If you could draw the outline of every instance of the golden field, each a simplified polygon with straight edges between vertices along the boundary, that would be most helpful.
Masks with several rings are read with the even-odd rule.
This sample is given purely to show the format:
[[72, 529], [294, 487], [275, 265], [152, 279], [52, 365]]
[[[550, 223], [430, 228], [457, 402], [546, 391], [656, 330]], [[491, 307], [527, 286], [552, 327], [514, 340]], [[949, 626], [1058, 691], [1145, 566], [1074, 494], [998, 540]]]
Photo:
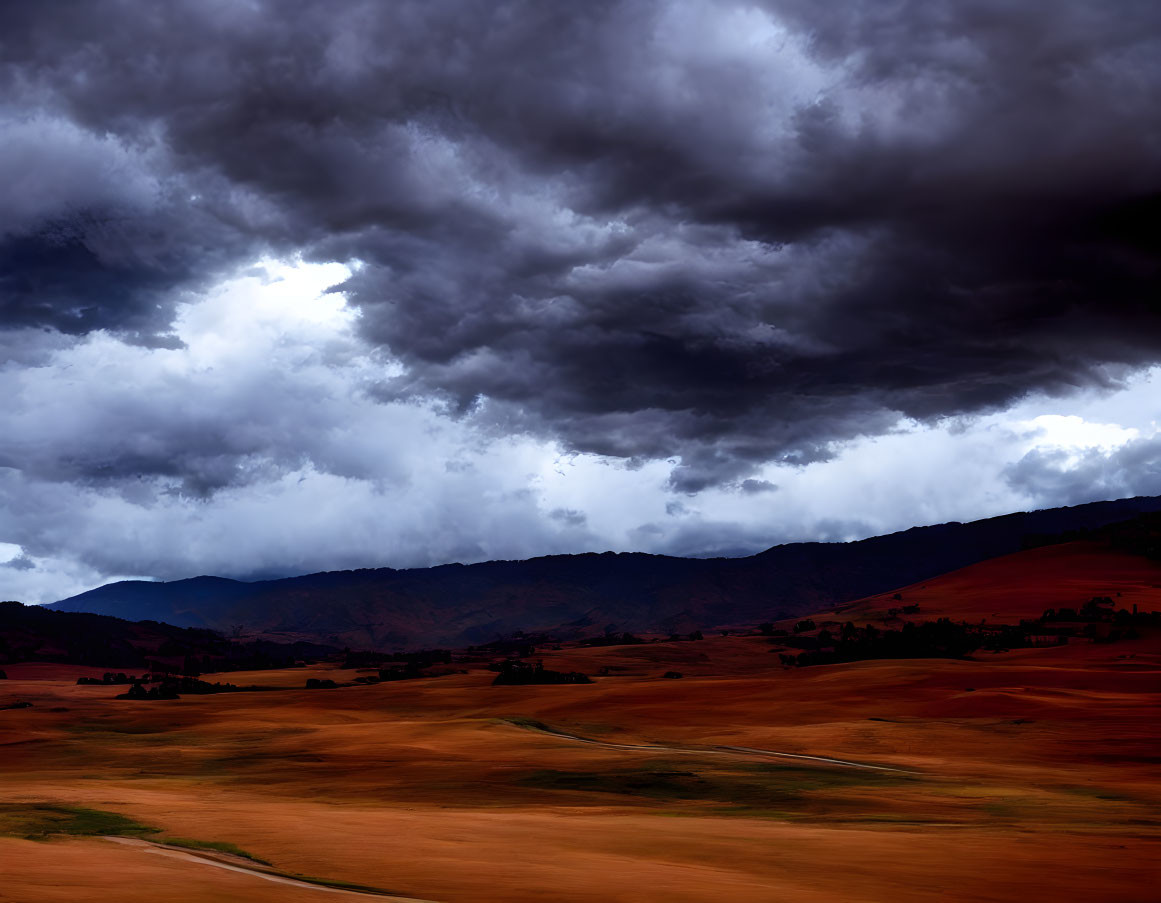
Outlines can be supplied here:
[[[206, 677], [282, 689], [144, 702], [115, 700], [122, 687], [75, 686], [76, 677], [102, 670], [38, 663], [8, 666], [0, 702], [28, 701], [31, 708], [0, 710], [0, 901], [308, 901], [377, 893], [433, 901], [891, 901], [1157, 901], [1161, 894], [1161, 636], [1147, 631], [1138, 640], [977, 654], [972, 660], [873, 661], [786, 670], [763, 636], [711, 636], [702, 641], [562, 650], [545, 654], [546, 667], [597, 674], [590, 686], [494, 687], [482, 661], [445, 677], [325, 690], [300, 689], [308, 675], [351, 681], [358, 673], [325, 666]], [[921, 604], [921, 617], [1016, 619], [1103, 594], [1161, 609], [1161, 568], [1144, 560], [1076, 543], [998, 559], [902, 590], [905, 601]], [[837, 618], [878, 619], [891, 595], [844, 606]], [[107, 838], [89, 809], [122, 817], [129, 843]]]

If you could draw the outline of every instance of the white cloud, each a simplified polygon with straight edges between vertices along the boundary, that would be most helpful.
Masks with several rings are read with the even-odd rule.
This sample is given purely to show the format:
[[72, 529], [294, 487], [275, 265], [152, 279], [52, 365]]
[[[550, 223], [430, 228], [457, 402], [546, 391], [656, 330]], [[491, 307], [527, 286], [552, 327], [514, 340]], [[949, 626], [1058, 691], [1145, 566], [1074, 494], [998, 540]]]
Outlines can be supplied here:
[[1043, 414], [1026, 421], [1019, 422], [1013, 425], [1027, 430], [1031, 443], [1030, 448], [1068, 450], [1078, 454], [1089, 449], [1108, 451], [1121, 446], [1140, 435], [1138, 428], [1109, 423], [1090, 422], [1079, 415]]
[[1060, 399], [1030, 398], [1004, 414], [927, 426], [913, 424], [890, 434], [849, 443], [834, 460], [801, 467], [770, 464], [752, 479], [772, 484], [759, 492], [731, 485], [675, 498], [667, 482], [677, 459], [633, 464], [595, 455], [569, 455], [551, 443], [520, 435], [499, 437], [473, 414], [456, 419], [433, 404], [379, 401], [374, 391], [390, 362], [356, 336], [357, 317], [340, 293], [325, 293], [350, 271], [345, 265], [266, 261], [184, 308], [176, 324], [184, 348], [154, 349], [126, 345], [102, 334], [41, 350], [37, 365], [0, 370], [0, 388], [9, 400], [0, 420], [0, 597], [47, 602], [132, 573], [167, 579], [206, 573], [249, 577], [367, 566], [407, 566], [607, 549], [695, 554], [752, 552], [781, 541], [853, 538], [947, 520], [965, 520], [1070, 501], [1056, 470], [1054, 480], [1012, 480], [1010, 470], [1031, 453], [1053, 453], [1053, 468], [1080, 467], [1157, 435], [1161, 369], [1141, 375], [1119, 390]]

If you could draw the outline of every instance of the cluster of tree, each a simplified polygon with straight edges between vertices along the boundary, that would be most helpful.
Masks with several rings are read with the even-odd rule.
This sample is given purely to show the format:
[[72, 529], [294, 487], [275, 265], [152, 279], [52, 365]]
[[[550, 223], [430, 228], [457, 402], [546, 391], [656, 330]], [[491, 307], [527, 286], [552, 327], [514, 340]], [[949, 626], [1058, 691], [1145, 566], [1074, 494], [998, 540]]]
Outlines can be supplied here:
[[333, 679], [307, 678], [305, 685], [305, 689], [333, 689], [339, 686]]
[[[338, 651], [335, 647], [307, 642], [284, 644], [263, 640], [241, 641], [222, 638], [225, 642], [219, 645], [212, 654], [187, 654], [182, 657], [181, 673], [195, 677], [202, 673], [217, 672], [283, 669], [303, 666], [307, 662], [324, 660], [335, 655]], [[164, 647], [157, 652], [168, 658], [173, 652]]]
[[1102, 643], [1137, 638], [1139, 626], [1161, 626], [1161, 612], [1138, 612], [1135, 605], [1132, 610], [1116, 609], [1113, 598], [1100, 596], [1091, 599], [1078, 609], [1047, 609], [1039, 619], [1022, 620], [1019, 625], [955, 622], [947, 618], [921, 623], [907, 622], [898, 630], [882, 630], [872, 625], [857, 627], [851, 622], [844, 623], [836, 633], [824, 628], [813, 636], [787, 637], [779, 640], [780, 646], [790, 645], [805, 650], [798, 654], [780, 653], [781, 662], [794, 667], [875, 659], [930, 658], [962, 658], [978, 650], [1002, 651], [1033, 646], [1067, 643], [1071, 636]]
[[705, 639], [701, 630], [696, 630], [688, 634], [670, 634], [667, 641], [699, 641]]
[[423, 671], [423, 665], [416, 661], [407, 662], [403, 667], [397, 667], [382, 669], [378, 672], [378, 681], [384, 682], [417, 679], [427, 676]]
[[356, 684], [376, 684], [382, 682], [387, 682], [416, 679], [433, 676], [424, 672], [419, 662], [408, 662], [401, 667], [384, 668], [379, 670], [376, 675], [362, 675], [353, 679]]
[[1123, 608], [1117, 609], [1115, 600], [1107, 596], [1095, 596], [1079, 608], [1046, 609], [1039, 620], [1021, 623], [1029, 629], [1039, 628], [1042, 633], [1058, 635], [1063, 638], [1079, 635], [1095, 642], [1106, 643], [1139, 637], [1138, 627], [1161, 627], [1161, 612], [1153, 611], [1141, 612], [1134, 603], [1131, 610]]
[[428, 667], [438, 664], [451, 664], [453, 660], [452, 651], [445, 649], [431, 649], [412, 652], [399, 652], [387, 653], [363, 651], [353, 652], [347, 648], [344, 652], [343, 668], [352, 669], [375, 667], [381, 667], [388, 663], [402, 663], [419, 668]]
[[1114, 548], [1134, 554], [1142, 555], [1155, 561], [1161, 561], [1161, 513], [1153, 513], [1143, 515], [1127, 522], [1106, 528], [1105, 532]]
[[423, 678], [437, 675], [426, 673], [424, 669], [442, 665], [450, 665], [453, 661], [453, 652], [446, 649], [430, 649], [411, 652], [395, 652], [390, 654], [374, 652], [347, 652], [343, 665], [346, 668], [354, 668], [379, 667], [377, 675], [362, 675], [355, 678], [355, 683], [364, 684]]
[[598, 647], [645, 644], [646, 640], [629, 632], [619, 632], [607, 631], [604, 635], [595, 637], [586, 638], [579, 641], [579, 646]]
[[533, 664], [515, 660], [509, 660], [499, 664], [499, 672], [492, 685], [536, 685], [559, 684], [589, 684], [592, 680], [586, 675], [579, 672], [562, 672], [545, 669], [541, 661]]
[[993, 631], [984, 632], [979, 628], [942, 618], [937, 621], [918, 624], [907, 622], [900, 630], [881, 630], [872, 624], [861, 628], [850, 622], [844, 623], [837, 634], [825, 629], [812, 639], [814, 648], [797, 654], [780, 654], [781, 661], [786, 665], [804, 666], [876, 659], [929, 658], [961, 658], [996, 638]]
[[1082, 528], [1054, 534], [1029, 534], [1024, 537], [1022, 545], [1025, 549], [1077, 541], [1105, 542], [1115, 549], [1161, 561], [1161, 512], [1149, 512], [1125, 521], [1094, 528]]
[[77, 685], [120, 685], [134, 683], [139, 683], [147, 679], [145, 677], [139, 678], [128, 675], [122, 672], [105, 672], [101, 678], [89, 677], [81, 677], [76, 680]]
[[1105, 596], [1095, 596], [1078, 609], [1067, 608], [1055, 609], [1047, 608], [1039, 620], [1043, 622], [1057, 622], [1110, 623], [1120, 626], [1161, 626], [1161, 611], [1139, 612], [1135, 603], [1130, 610], [1123, 608], [1117, 609], [1115, 599]]
[[516, 657], [527, 657], [535, 654], [538, 647], [560, 648], [560, 641], [551, 635], [543, 633], [527, 633], [517, 630], [509, 637], [499, 638], [488, 643], [469, 646], [467, 650], [471, 653], [481, 653], [491, 655], [501, 654]]
[[776, 639], [776, 644], [780, 646], [805, 650], [810, 650], [818, 648], [818, 642], [817, 637], [804, 634], [782, 636]]
[[147, 689], [142, 681], [133, 682], [126, 693], [118, 695], [116, 699], [143, 700], [167, 700], [178, 699], [182, 695], [207, 695], [228, 692], [251, 691], [265, 689], [258, 687], [241, 687], [228, 683], [210, 683], [189, 677], [166, 677]]

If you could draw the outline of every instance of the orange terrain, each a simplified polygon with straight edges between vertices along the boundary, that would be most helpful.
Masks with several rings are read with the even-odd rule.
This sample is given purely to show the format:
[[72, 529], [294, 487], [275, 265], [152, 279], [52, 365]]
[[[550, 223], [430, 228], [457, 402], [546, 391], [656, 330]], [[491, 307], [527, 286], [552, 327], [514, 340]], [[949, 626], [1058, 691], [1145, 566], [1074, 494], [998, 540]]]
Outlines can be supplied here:
[[[482, 660], [444, 677], [318, 690], [301, 689], [308, 675], [350, 682], [358, 673], [325, 666], [206, 677], [272, 689], [168, 701], [118, 701], [116, 686], [76, 686], [75, 679], [101, 670], [42, 664], [6, 666], [0, 705], [27, 701], [31, 707], [0, 709], [0, 901], [300, 901], [386, 897], [439, 901], [793, 901], [839, 903], [934, 901], [1157, 901], [1161, 868], [1161, 630], [1149, 628], [1133, 639], [977, 653], [968, 659], [879, 660], [786, 669], [767, 636], [736, 636], [547, 652], [545, 667], [597, 675], [591, 685], [495, 687]], [[1161, 609], [1161, 566], [1078, 542], [997, 559], [821, 615], [891, 626], [887, 609], [918, 603], [917, 619], [1016, 621], [1103, 595], [1144, 610]]]

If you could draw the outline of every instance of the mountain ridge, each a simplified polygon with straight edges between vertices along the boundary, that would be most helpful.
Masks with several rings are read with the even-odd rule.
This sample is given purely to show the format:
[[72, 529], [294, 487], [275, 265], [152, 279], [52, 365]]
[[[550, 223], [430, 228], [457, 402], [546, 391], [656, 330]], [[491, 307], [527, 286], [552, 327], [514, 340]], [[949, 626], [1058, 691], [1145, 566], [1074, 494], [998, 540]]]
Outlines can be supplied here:
[[1161, 509], [1161, 496], [1135, 498], [1009, 514], [981, 520], [923, 526], [845, 543], [806, 542], [782, 544], [742, 558], [685, 558], [637, 552], [597, 552], [406, 569], [374, 568], [322, 572], [263, 581], [240, 581], [208, 575], [167, 582], [125, 581], [100, 587], [52, 604], [59, 611], [86, 611], [279, 639], [303, 639], [362, 648], [392, 649], [485, 642], [518, 630], [549, 632], [567, 638], [606, 630], [671, 631], [721, 627], [813, 611], [908, 584], [989, 558], [1020, 550], [1034, 537], [1097, 527]]

